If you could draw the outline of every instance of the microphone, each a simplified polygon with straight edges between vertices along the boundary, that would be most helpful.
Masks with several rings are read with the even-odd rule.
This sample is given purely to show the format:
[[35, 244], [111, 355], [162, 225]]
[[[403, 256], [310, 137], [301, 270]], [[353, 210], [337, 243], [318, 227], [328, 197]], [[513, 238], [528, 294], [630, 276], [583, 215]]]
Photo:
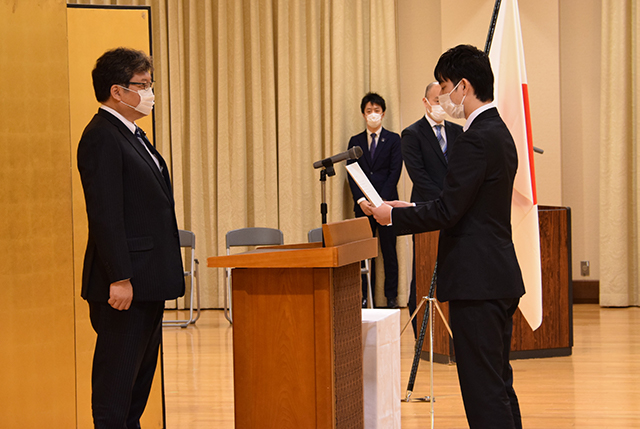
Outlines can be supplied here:
[[315, 162], [313, 163], [313, 167], [316, 169], [324, 167], [328, 167], [336, 163], [346, 160], [354, 159], [358, 159], [363, 153], [362, 149], [358, 146], [354, 146], [349, 150]]

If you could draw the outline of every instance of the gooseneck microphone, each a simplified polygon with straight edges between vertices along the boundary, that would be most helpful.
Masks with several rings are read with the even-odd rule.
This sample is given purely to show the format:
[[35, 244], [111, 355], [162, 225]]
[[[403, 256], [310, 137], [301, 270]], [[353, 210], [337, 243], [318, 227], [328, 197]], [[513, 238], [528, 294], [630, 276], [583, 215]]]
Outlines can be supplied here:
[[332, 166], [335, 162], [336, 163], [346, 160], [354, 159], [358, 159], [363, 153], [362, 149], [358, 146], [354, 146], [349, 150], [315, 162], [312, 164], [315, 169]]

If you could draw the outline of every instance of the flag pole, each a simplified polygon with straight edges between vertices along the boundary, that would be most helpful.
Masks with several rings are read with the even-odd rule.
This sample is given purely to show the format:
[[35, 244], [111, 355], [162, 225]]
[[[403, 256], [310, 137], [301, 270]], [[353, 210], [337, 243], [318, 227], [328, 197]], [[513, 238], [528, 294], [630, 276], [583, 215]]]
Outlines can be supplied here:
[[484, 52], [488, 55], [491, 47], [492, 41], [494, 34], [495, 28], [497, 21], [501, 0], [496, 0], [493, 11], [491, 22], [486, 41]]

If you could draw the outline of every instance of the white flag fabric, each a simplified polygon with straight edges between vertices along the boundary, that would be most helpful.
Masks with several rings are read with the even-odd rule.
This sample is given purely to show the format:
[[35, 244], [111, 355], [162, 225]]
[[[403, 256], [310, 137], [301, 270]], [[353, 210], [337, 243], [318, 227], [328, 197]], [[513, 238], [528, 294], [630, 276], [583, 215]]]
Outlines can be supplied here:
[[518, 168], [514, 184], [512, 208], [512, 221], [513, 239], [518, 260], [522, 271], [526, 292], [520, 302], [520, 309], [533, 331], [541, 325], [543, 316], [542, 303], [541, 266], [538, 215], [533, 158], [533, 150], [527, 81], [518, 6], [517, 0], [502, 0], [500, 6], [489, 57], [495, 79], [494, 98], [499, 111], [514, 139], [517, 148], [518, 160]]

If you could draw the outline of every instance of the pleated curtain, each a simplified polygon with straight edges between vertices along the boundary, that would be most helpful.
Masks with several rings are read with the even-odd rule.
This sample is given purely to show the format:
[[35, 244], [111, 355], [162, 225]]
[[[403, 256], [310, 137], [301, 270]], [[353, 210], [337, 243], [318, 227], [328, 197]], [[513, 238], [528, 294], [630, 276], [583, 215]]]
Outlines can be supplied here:
[[600, 194], [600, 305], [605, 306], [640, 306], [640, 278], [638, 268], [640, 264], [640, 248], [638, 231], [640, 224], [640, 155], [638, 151], [638, 131], [640, 124], [640, 80], [638, 38], [640, 34], [640, 9], [636, 0], [602, 0], [602, 38], [601, 101]]
[[[383, 127], [400, 133], [396, 6], [394, 0], [342, 1], [318, 0], [190, 0], [98, 1], [77, 1], [83, 4], [151, 5], [156, 108], [156, 140], [158, 148], [171, 167], [179, 226], [194, 232], [197, 238], [196, 254], [200, 261], [201, 299], [204, 308], [222, 307], [225, 283], [223, 270], [206, 267], [206, 257], [225, 254], [225, 233], [233, 229], [256, 226], [279, 228], [283, 231], [286, 243], [306, 242], [308, 230], [321, 226], [319, 171], [311, 168], [314, 161], [346, 150], [349, 137], [364, 130], [365, 124], [360, 111], [360, 99], [369, 91], [379, 92], [388, 103]], [[338, 167], [336, 176], [327, 179], [328, 218], [330, 222], [353, 217], [353, 204], [344, 168]], [[400, 269], [399, 302], [406, 302], [408, 278]], [[378, 264], [378, 296], [382, 296], [383, 264]], [[400, 265], [406, 264], [405, 246], [399, 246]]]

